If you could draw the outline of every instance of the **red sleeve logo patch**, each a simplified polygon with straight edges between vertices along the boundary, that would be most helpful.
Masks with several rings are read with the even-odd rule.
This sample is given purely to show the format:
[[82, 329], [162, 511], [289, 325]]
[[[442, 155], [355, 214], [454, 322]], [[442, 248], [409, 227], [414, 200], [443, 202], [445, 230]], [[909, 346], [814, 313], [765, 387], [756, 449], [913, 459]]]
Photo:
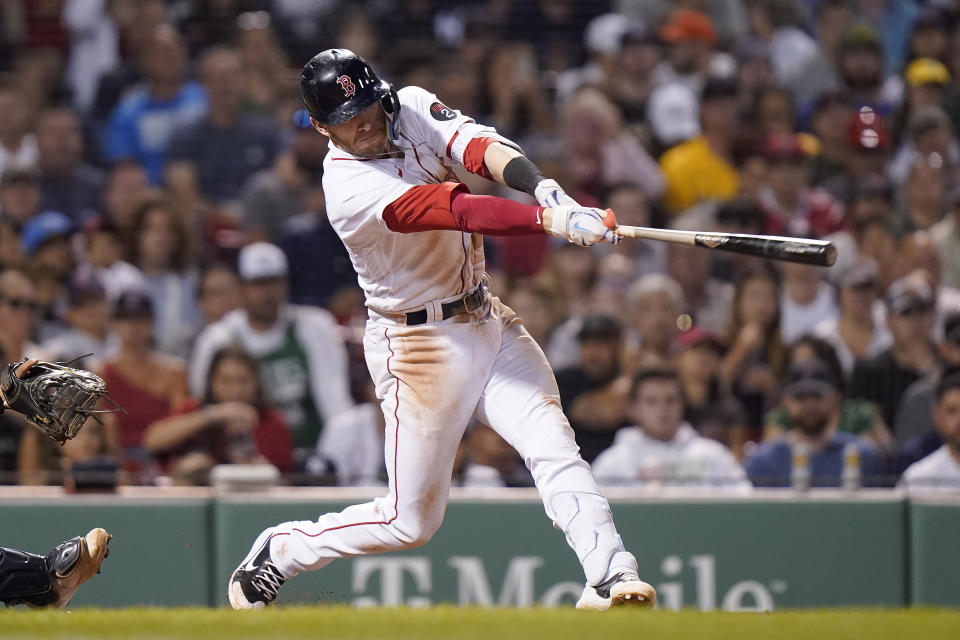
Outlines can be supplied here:
[[340, 86], [344, 92], [346, 97], [352, 97], [356, 92], [356, 88], [348, 75], [342, 75], [335, 80]]
[[433, 118], [438, 121], [450, 121], [457, 117], [456, 112], [437, 100], [430, 105], [430, 113]]

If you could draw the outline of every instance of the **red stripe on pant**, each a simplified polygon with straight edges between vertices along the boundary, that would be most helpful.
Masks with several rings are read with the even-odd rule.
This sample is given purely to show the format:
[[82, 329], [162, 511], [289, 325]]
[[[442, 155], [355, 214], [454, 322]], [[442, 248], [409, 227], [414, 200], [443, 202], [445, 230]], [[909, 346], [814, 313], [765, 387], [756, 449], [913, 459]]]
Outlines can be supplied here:
[[[315, 534], [309, 534], [297, 528], [292, 530], [308, 537], [317, 537], [327, 532], [356, 526], [369, 525], [388, 525], [397, 519], [398, 515], [399, 490], [397, 484], [397, 470], [399, 427], [398, 409], [399, 405], [399, 390], [400, 380], [394, 376], [396, 381], [395, 402], [395, 439], [393, 473], [393, 478], [395, 497], [394, 514], [389, 520], [373, 522], [361, 522], [341, 525], [327, 528]], [[395, 356], [390, 343], [387, 329], [385, 328], [384, 333], [390, 355], [387, 359], [386, 367], [389, 374], [393, 376], [390, 366], [390, 359]], [[292, 532], [282, 532], [271, 535], [270, 539], [284, 535], [288, 535]]]

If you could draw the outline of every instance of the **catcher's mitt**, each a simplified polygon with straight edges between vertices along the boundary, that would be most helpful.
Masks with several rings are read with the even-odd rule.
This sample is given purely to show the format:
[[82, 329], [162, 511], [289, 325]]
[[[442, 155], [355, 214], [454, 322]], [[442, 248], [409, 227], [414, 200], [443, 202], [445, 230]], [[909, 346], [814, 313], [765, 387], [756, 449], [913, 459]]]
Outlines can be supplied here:
[[[0, 368], [0, 384], [8, 407], [23, 414], [25, 418], [54, 440], [61, 444], [76, 436], [80, 429], [91, 416], [99, 421], [97, 414], [124, 410], [108, 397], [108, 391], [104, 382], [99, 376], [85, 370], [72, 368], [65, 363], [50, 363], [41, 361], [29, 368], [22, 378], [18, 378], [15, 372], [26, 360]], [[95, 408], [101, 398], [113, 404], [113, 408], [101, 409]]]

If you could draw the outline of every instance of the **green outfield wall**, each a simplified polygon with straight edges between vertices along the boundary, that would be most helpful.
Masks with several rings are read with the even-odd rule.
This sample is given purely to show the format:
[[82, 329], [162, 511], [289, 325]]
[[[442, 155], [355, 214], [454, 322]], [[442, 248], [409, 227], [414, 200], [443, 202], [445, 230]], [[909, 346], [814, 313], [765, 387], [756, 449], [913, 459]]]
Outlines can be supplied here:
[[[910, 500], [895, 492], [869, 492], [860, 497], [826, 492], [799, 496], [787, 493], [718, 500], [694, 498], [611, 499], [612, 507], [625, 543], [638, 556], [642, 576], [658, 588], [661, 607], [739, 610], [849, 606], [960, 605], [960, 500]], [[286, 520], [308, 520], [367, 498], [338, 491], [278, 491], [265, 495], [200, 493], [180, 498], [143, 490], [135, 495], [12, 497], [0, 492], [0, 544], [41, 552], [73, 533], [101, 525], [115, 535], [103, 572], [77, 595], [74, 606], [181, 605], [224, 605], [227, 578], [263, 527]], [[580, 567], [561, 533], [552, 527], [534, 493], [503, 492], [487, 500], [463, 494], [451, 500], [443, 527], [427, 545], [410, 551], [336, 561], [321, 571], [301, 575], [284, 585], [280, 600], [289, 603], [348, 603], [358, 606], [395, 605], [422, 606], [438, 603], [516, 606], [573, 604], [583, 585]]]

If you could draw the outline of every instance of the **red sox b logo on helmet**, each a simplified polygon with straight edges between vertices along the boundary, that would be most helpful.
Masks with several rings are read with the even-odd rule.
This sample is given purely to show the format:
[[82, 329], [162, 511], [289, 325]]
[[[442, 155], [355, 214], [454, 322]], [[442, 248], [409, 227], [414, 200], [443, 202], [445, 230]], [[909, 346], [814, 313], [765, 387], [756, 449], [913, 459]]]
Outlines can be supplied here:
[[354, 95], [356, 91], [356, 87], [352, 82], [349, 76], [345, 75], [342, 75], [336, 79], [336, 81], [344, 91], [346, 97], [350, 97]]

